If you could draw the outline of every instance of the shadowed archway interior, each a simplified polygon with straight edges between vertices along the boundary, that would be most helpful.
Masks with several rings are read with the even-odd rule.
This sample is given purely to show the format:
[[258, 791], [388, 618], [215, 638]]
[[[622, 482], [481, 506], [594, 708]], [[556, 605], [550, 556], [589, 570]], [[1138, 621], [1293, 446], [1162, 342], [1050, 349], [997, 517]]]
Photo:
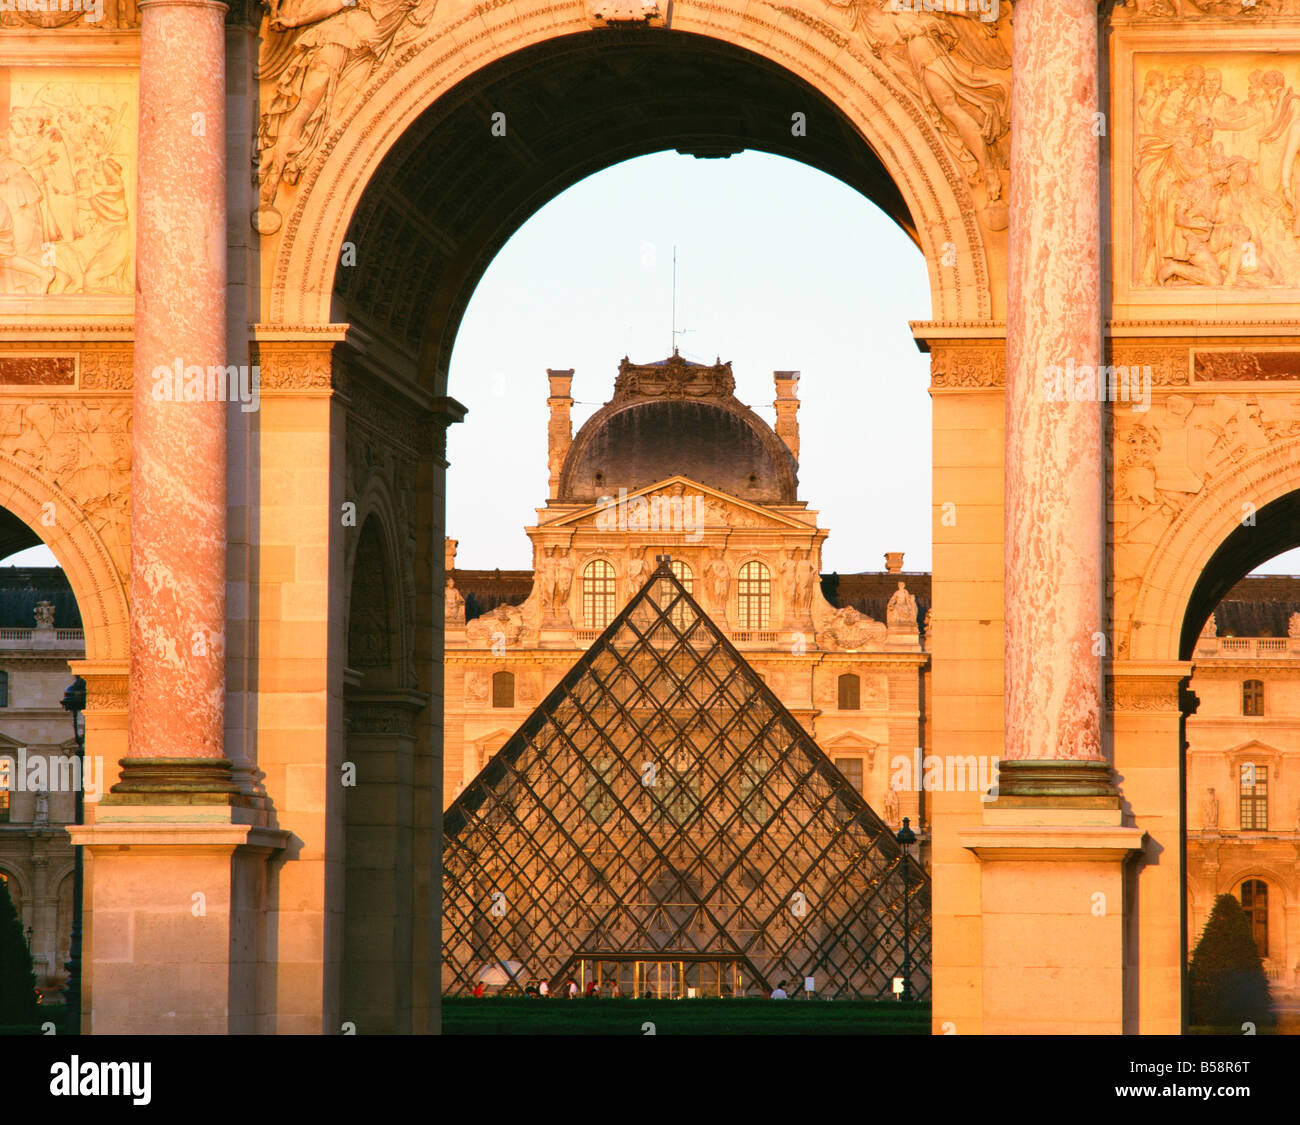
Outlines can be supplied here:
[[[376, 172], [349, 227], [346, 242], [369, 250], [335, 271], [336, 320], [345, 320], [418, 362], [424, 388], [442, 395], [457, 328], [473, 291], [495, 254], [529, 217], [566, 188], [612, 164], [665, 149], [709, 159], [754, 149], [802, 161], [842, 180], [874, 201], [916, 242], [918, 235], [906, 204], [882, 163], [857, 131], [822, 94], [772, 63], [724, 42], [682, 33], [569, 36], [529, 48], [488, 66], [438, 100], [407, 130]], [[593, 223], [619, 220], [619, 201], [611, 198], [607, 215], [592, 215]], [[797, 200], [789, 211], [791, 224], [800, 220]]]

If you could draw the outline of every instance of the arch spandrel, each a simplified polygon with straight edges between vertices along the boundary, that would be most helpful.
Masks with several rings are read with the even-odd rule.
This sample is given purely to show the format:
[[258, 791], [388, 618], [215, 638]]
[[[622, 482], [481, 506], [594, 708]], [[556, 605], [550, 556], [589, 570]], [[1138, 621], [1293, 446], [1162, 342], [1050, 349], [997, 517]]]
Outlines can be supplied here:
[[[1243, 517], [1262, 512], [1268, 505], [1300, 490], [1300, 437], [1276, 439], [1266, 448], [1208, 479], [1153, 546], [1129, 614], [1123, 612], [1119, 598], [1116, 603], [1116, 628], [1121, 637], [1128, 632], [1127, 658], [1136, 661], [1179, 661], [1184, 622], [1199, 581], [1221, 547], [1243, 524]], [[1122, 478], [1116, 482], [1116, 504], [1125, 502]], [[1117, 556], [1128, 545], [1117, 544]]]
[[[930, 93], [898, 34], [899, 21], [947, 20], [959, 29], [932, 37], [940, 53], [1010, 48], [1006, 13], [995, 30], [957, 17], [878, 11], [856, 1], [842, 8], [827, 0], [805, 0], [801, 3], [674, 3], [671, 31], [594, 28], [583, 5], [545, 0], [517, 0], [468, 6], [437, 5], [422, 25], [395, 32], [379, 70], [363, 82], [350, 59], [332, 95], [333, 111], [286, 176], [283, 153], [276, 153], [276, 121], [262, 117], [261, 207], [255, 217], [262, 239], [266, 320], [290, 326], [329, 322], [335, 270], [350, 221], [381, 163], [416, 119], [459, 83], [529, 48], [570, 38], [578, 45], [597, 35], [611, 43], [685, 33], [740, 49], [812, 88], [832, 105], [872, 149], [906, 207], [908, 231], [926, 254], [931, 283], [933, 319], [948, 322], [987, 322], [1000, 314], [1005, 237], [1005, 174], [981, 170]], [[273, 107], [294, 39], [275, 45], [269, 36], [263, 48], [262, 106]], [[989, 109], [1000, 139], [983, 153], [986, 163], [998, 162], [1010, 126]], [[530, 213], [569, 184], [539, 185], [538, 198], [520, 204]], [[871, 49], [891, 34], [898, 40], [876, 59]], [[578, 179], [634, 152], [629, 151], [584, 170]], [[996, 94], [1003, 73], [1009, 95], [1010, 70], [992, 73]]]

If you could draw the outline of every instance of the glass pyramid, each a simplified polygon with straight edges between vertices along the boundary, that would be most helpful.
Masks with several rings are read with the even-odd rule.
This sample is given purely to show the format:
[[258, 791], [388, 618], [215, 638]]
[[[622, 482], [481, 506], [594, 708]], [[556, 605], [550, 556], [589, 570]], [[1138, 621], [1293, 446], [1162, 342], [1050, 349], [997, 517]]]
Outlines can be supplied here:
[[[444, 814], [443, 991], [463, 995], [480, 983], [510, 988], [545, 979], [555, 994], [571, 976], [584, 990], [592, 980], [605, 996], [765, 995], [783, 979], [792, 995], [811, 979], [817, 997], [887, 999], [904, 968], [904, 859], [893, 834], [682, 587], [664, 557], [649, 581]], [[930, 882], [913, 858], [906, 870], [912, 992], [926, 1000], [930, 984]]]

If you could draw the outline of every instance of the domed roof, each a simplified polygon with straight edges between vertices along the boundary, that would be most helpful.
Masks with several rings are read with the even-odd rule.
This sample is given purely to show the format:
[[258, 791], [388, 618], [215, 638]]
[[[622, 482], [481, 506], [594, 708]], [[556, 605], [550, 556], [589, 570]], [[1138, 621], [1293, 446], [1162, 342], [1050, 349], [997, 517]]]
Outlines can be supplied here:
[[797, 466], [793, 455], [771, 428], [735, 398], [730, 363], [710, 366], [686, 361], [676, 354], [666, 360], [640, 366], [622, 360], [613, 398], [584, 425], [574, 439], [564, 463], [559, 488], [559, 501], [592, 503], [625, 487], [630, 492], [678, 474], [751, 502], [788, 503], [796, 502]]

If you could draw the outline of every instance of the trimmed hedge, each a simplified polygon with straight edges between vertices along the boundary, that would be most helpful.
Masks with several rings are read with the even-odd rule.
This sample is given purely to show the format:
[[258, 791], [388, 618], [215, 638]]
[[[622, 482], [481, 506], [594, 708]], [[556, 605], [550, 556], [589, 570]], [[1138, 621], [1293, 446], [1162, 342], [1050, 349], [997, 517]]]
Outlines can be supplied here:
[[1251, 932], [1250, 924], [1237, 899], [1231, 893], [1218, 896], [1192, 957], [1189, 974], [1190, 994], [1190, 1024], [1200, 1027], [1229, 1029], [1240, 1035], [1242, 1023], [1253, 1023], [1257, 1029], [1273, 1028], [1276, 1019], [1261, 958]]
[[38, 1025], [39, 1006], [37, 1000], [36, 978], [20, 919], [9, 894], [6, 882], [0, 880], [0, 1027], [10, 1026], [19, 1028]]

